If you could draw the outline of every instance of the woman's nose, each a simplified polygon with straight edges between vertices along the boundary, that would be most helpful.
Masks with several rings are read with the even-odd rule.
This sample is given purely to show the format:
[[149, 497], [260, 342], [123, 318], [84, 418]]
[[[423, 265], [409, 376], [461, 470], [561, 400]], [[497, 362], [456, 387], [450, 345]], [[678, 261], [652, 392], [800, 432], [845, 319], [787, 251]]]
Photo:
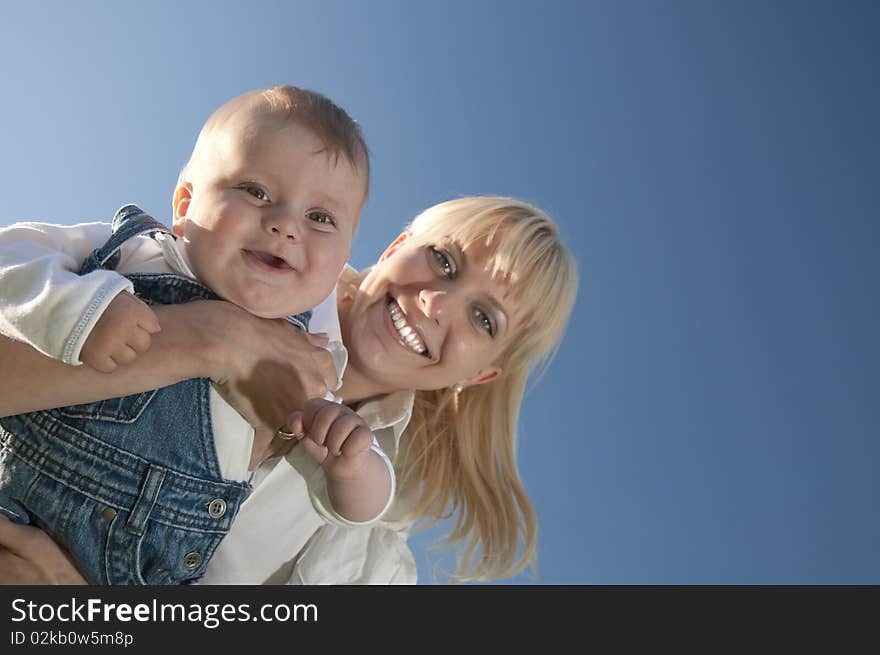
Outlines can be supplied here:
[[449, 298], [448, 294], [445, 290], [424, 289], [419, 292], [419, 299], [425, 314], [431, 319], [438, 322], [445, 317], [447, 310]]

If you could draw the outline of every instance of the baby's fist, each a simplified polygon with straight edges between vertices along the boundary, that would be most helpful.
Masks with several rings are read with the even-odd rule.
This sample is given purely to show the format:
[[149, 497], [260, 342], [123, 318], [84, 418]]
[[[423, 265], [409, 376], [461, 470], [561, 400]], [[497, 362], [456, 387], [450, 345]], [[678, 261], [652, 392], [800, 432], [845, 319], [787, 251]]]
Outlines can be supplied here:
[[150, 348], [151, 336], [161, 330], [158, 319], [152, 309], [142, 301], [128, 292], [122, 292], [114, 298], [98, 320], [82, 348], [80, 358], [83, 363], [101, 372], [111, 372], [121, 365], [130, 363]]
[[337, 479], [349, 479], [358, 477], [363, 473], [366, 461], [370, 457], [373, 435], [362, 418], [353, 410], [345, 405], [318, 398], [314, 398], [307, 401], [304, 411], [292, 412], [288, 418], [288, 423], [294, 432], [303, 432], [305, 436], [299, 443], [316, 462], [320, 464], [327, 475]]

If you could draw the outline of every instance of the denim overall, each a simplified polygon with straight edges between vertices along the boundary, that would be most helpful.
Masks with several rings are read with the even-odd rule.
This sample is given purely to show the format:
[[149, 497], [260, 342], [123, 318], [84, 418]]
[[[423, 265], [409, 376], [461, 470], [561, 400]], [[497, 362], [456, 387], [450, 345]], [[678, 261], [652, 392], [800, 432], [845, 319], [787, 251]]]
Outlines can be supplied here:
[[[213, 553], [229, 529], [250, 488], [246, 483], [223, 480], [217, 460], [211, 424], [210, 381], [201, 377], [151, 391], [98, 402], [0, 418], [0, 510], [13, 521], [37, 525], [71, 553], [84, 576], [95, 584], [187, 584], [201, 578]], [[120, 209], [113, 219], [113, 236], [86, 260], [81, 275], [99, 267], [112, 269], [118, 264], [120, 246], [131, 237], [169, 229], [131, 204]], [[129, 274], [138, 297], [150, 304], [174, 304], [201, 298], [214, 299], [218, 296], [199, 283], [176, 274]], [[309, 312], [287, 320], [305, 328], [310, 317]]]

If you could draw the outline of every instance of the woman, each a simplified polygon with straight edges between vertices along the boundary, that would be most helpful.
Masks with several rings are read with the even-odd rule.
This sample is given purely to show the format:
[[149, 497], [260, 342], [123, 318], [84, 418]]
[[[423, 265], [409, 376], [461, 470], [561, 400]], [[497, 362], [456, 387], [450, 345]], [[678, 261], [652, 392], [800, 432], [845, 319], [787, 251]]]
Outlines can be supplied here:
[[[204, 582], [355, 582], [415, 582], [415, 568], [404, 540], [415, 520], [432, 523], [453, 513], [458, 520], [450, 542], [464, 542], [454, 580], [489, 580], [515, 575], [534, 559], [537, 527], [534, 511], [521, 484], [515, 462], [515, 436], [519, 407], [529, 372], [554, 355], [576, 296], [577, 269], [551, 221], [535, 207], [508, 198], [476, 197], [441, 203], [420, 214], [364, 275], [344, 271], [337, 290], [338, 321], [349, 356], [342, 387], [335, 393], [361, 414], [393, 460], [399, 483], [395, 504], [382, 523], [369, 529], [346, 529], [322, 523], [311, 508], [285, 506], [279, 514], [278, 504], [305, 497], [305, 481], [315, 477], [295, 448], [284, 460], [270, 459], [261, 469], [260, 481], [209, 566]], [[1, 412], [11, 413], [95, 400], [192, 377], [210, 377], [224, 389], [224, 395], [263, 434], [271, 435], [285, 422], [284, 399], [322, 395], [317, 348], [277, 324], [250, 317], [221, 302], [161, 308], [162, 333], [143, 361], [109, 375], [65, 367], [9, 341], [0, 346], [0, 358], [10, 366], [27, 366], [34, 379], [48, 380], [36, 391], [0, 381]], [[278, 452], [284, 441], [256, 440], [254, 461]], [[16, 525], [8, 545], [20, 549], [23, 528]], [[58, 553], [53, 554], [56, 570], [65, 570]], [[11, 532], [6, 525], [0, 531], [0, 541]]]

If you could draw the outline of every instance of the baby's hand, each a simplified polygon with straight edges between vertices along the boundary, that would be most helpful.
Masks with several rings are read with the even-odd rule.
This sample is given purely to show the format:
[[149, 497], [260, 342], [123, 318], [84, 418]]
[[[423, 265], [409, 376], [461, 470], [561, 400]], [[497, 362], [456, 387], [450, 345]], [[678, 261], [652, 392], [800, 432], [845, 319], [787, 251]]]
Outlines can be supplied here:
[[95, 325], [81, 350], [80, 358], [83, 363], [99, 371], [108, 373], [114, 371], [117, 367], [134, 361], [136, 357], [150, 349], [151, 335], [161, 330], [156, 314], [148, 305], [128, 292], [122, 292], [113, 299]]
[[370, 458], [373, 435], [361, 417], [347, 406], [327, 400], [316, 398], [307, 401], [303, 412], [297, 411], [290, 414], [288, 418], [288, 425], [292, 432], [301, 432], [305, 435], [300, 441], [300, 447], [304, 448], [313, 459], [320, 464], [329, 478], [336, 480], [354, 480], [366, 475], [368, 469], [367, 464]]

